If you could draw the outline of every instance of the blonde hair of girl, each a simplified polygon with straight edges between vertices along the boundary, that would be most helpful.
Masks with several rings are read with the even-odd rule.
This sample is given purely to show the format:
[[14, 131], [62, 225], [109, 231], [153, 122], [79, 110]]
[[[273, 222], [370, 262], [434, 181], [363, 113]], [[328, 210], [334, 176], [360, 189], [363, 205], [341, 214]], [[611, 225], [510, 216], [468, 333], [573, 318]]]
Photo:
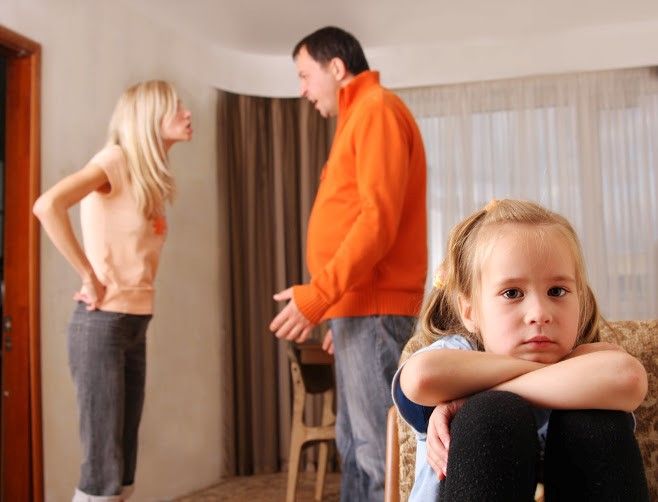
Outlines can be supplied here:
[[153, 218], [163, 213], [165, 202], [172, 202], [175, 194], [175, 181], [170, 171], [167, 153], [162, 137], [161, 127], [164, 120], [175, 115], [178, 104], [178, 96], [173, 86], [168, 82], [157, 80], [139, 82], [127, 89], [119, 98], [110, 121], [107, 145], [120, 145], [125, 155], [133, 193], [139, 208], [148, 219]]
[[429, 340], [457, 333], [467, 337], [476, 344], [479, 350], [484, 350], [481, 333], [469, 333], [463, 324], [459, 312], [459, 296], [475, 301], [478, 296], [482, 264], [492, 249], [499, 229], [503, 225], [516, 224], [524, 226], [519, 231], [536, 233], [541, 239], [549, 228], [557, 230], [569, 247], [576, 267], [576, 284], [580, 307], [577, 345], [599, 341], [599, 325], [602, 321], [595, 298], [587, 280], [585, 264], [579, 240], [571, 224], [562, 216], [530, 201], [506, 199], [494, 200], [455, 226], [450, 232], [446, 257], [437, 272], [433, 289], [426, 299], [421, 312], [420, 329], [423, 336]]

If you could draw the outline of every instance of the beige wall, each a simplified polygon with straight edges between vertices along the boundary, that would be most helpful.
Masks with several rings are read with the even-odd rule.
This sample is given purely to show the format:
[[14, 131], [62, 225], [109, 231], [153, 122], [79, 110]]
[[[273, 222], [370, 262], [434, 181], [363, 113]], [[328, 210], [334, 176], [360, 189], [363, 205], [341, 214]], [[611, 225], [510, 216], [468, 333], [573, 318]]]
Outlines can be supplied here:
[[[141, 79], [164, 78], [174, 82], [181, 96], [192, 111], [195, 132], [193, 142], [173, 147], [172, 163], [179, 185], [179, 198], [168, 213], [170, 233], [163, 253], [157, 286], [156, 315], [149, 330], [147, 395], [141, 432], [136, 501], [167, 500], [218, 481], [220, 468], [219, 335], [223, 321], [219, 308], [219, 261], [225, 249], [218, 241], [219, 225], [216, 171], [215, 118], [216, 94], [204, 70], [210, 59], [204, 49], [151, 25], [148, 19], [125, 14], [117, 2], [78, 0], [1, 0], [0, 23], [42, 44], [42, 187], [47, 187], [84, 164], [103, 145], [107, 121], [117, 98], [124, 87]], [[73, 305], [70, 297], [79, 284], [74, 273], [45, 237], [41, 245], [42, 355], [45, 485], [46, 501], [69, 501], [78, 476], [79, 449], [75, 397], [67, 366], [66, 327]]]

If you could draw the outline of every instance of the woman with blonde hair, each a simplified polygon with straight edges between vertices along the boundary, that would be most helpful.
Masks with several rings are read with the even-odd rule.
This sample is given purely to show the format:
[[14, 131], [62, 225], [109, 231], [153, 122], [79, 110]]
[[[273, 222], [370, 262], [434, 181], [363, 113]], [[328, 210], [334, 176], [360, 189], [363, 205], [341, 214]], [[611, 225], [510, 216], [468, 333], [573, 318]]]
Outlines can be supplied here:
[[[61, 180], [39, 197], [33, 209], [53, 243], [80, 276], [82, 285], [72, 298], [78, 302], [69, 326], [68, 341], [69, 363], [77, 394], [81, 440], [83, 451], [80, 481], [73, 498], [74, 502], [126, 500], [132, 491], [136, 464], [138, 429], [144, 401], [146, 330], [153, 313], [154, 283], [161, 249], [166, 236], [165, 204], [172, 201], [175, 191], [175, 182], [169, 168], [168, 151], [175, 142], [191, 140], [191, 112], [181, 104], [173, 85], [163, 81], [145, 81], [132, 86], [122, 94], [111, 118], [107, 143], [83, 168]], [[79, 202], [84, 249], [74, 234], [68, 213], [68, 209]]]

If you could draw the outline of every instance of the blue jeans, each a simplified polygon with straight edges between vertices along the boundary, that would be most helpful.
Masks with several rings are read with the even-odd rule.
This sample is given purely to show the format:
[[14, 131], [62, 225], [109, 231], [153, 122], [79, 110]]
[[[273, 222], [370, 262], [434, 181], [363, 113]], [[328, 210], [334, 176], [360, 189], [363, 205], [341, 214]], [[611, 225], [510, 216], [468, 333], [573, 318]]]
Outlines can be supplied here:
[[69, 363], [76, 390], [79, 409], [79, 424], [83, 455], [80, 480], [75, 500], [117, 500], [134, 481], [137, 454], [138, 430], [143, 407], [146, 366], [146, 332], [151, 316], [99, 311], [87, 311], [83, 303], [79, 303], [70, 322], [68, 343]]
[[396, 370], [402, 349], [412, 334], [416, 321], [414, 317], [396, 316], [370, 316], [331, 319], [329, 323], [332, 331], [335, 354], [337, 397], [336, 442], [341, 458], [341, 501], [350, 502], [375, 501], [380, 502], [384, 500], [385, 448], [386, 444], [386, 419], [388, 410], [392, 404], [391, 383]]

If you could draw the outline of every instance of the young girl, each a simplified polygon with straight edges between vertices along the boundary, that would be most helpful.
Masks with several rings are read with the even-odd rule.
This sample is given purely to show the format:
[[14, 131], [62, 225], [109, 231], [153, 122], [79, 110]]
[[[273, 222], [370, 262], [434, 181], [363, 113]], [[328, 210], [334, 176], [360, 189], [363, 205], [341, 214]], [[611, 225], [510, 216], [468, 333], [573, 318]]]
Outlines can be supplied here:
[[[73, 497], [74, 501], [115, 501], [127, 499], [131, 492], [135, 474], [138, 430], [144, 397], [145, 369], [145, 333], [152, 314], [154, 293], [153, 285], [160, 253], [166, 234], [165, 203], [172, 200], [175, 187], [168, 161], [168, 151], [175, 142], [191, 140], [191, 112], [181, 104], [172, 85], [162, 81], [149, 81], [136, 84], [125, 91], [118, 101], [111, 120], [107, 144], [83, 168], [60, 181], [35, 202], [34, 211], [53, 243], [80, 276], [82, 286], [73, 298], [78, 302], [69, 327], [68, 346], [70, 368], [77, 392], [83, 460], [79, 485]], [[67, 209], [81, 201], [80, 211], [84, 250], [74, 235]]]
[[410, 357], [397, 373], [393, 383], [394, 400], [402, 416], [417, 432], [416, 477], [410, 500], [485, 501], [532, 501], [538, 481], [544, 483], [546, 501], [585, 500], [649, 500], [641, 456], [633, 434], [634, 421], [630, 413], [642, 402], [647, 390], [647, 376], [641, 363], [616, 345], [599, 342], [599, 311], [587, 281], [581, 249], [573, 227], [562, 217], [534, 203], [514, 200], [494, 201], [456, 226], [450, 234], [447, 254], [434, 288], [426, 302], [421, 318], [423, 335], [436, 341]]

